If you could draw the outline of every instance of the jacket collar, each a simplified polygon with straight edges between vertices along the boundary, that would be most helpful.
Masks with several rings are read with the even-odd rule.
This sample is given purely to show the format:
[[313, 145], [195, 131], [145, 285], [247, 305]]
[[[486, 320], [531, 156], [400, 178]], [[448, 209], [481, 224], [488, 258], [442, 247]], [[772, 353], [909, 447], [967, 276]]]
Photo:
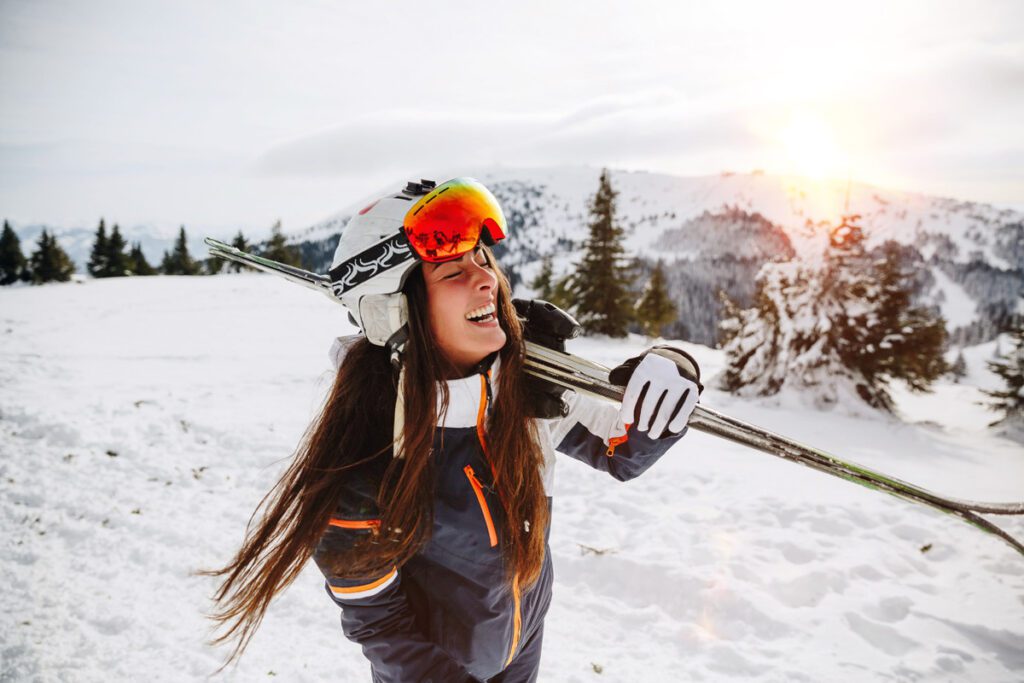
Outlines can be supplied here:
[[[476, 427], [481, 402], [486, 400], [485, 387], [488, 380], [491, 388], [491, 404], [497, 393], [497, 379], [500, 368], [500, 356], [496, 352], [486, 358], [473, 368], [473, 374], [463, 378], [445, 381], [449, 395], [449, 403], [447, 413], [442, 413], [442, 395], [439, 382], [437, 394], [438, 427], [462, 428]], [[484, 379], [490, 370], [490, 380]]]

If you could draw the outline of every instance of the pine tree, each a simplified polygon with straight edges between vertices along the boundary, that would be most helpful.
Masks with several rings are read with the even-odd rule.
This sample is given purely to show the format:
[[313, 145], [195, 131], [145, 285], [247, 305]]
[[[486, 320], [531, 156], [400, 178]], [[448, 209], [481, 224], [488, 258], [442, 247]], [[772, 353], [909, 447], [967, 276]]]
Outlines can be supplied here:
[[[241, 251], [248, 252], [251, 247], [240, 229], [232, 241], [231, 245]], [[237, 262], [230, 262], [227, 267], [232, 272], [241, 272], [243, 266]]]
[[988, 368], [1003, 380], [1004, 389], [983, 392], [994, 400], [987, 406], [992, 410], [1002, 414], [1000, 418], [990, 424], [990, 426], [1001, 426], [1018, 429], [1024, 434], [1024, 321], [1020, 321], [1010, 330], [1011, 338], [1011, 348], [995, 360], [987, 362]]
[[188, 250], [186, 232], [184, 226], [181, 226], [179, 234], [171, 253], [165, 251], [163, 260], [161, 264], [161, 270], [164, 274], [173, 275], [197, 275], [200, 270], [200, 266], [193, 259]]
[[17, 235], [10, 226], [7, 220], [4, 220], [3, 229], [0, 235], [0, 285], [8, 285], [26, 277], [27, 273], [26, 268], [27, 262], [21, 250], [20, 241]]
[[722, 348], [728, 345], [737, 335], [741, 331], [742, 321], [742, 310], [737, 303], [732, 300], [724, 289], [719, 289], [717, 296], [719, 302], [721, 313], [718, 324], [718, 348]]
[[66, 253], [52, 236], [44, 229], [37, 244], [37, 248], [30, 257], [30, 264], [33, 283], [40, 284], [52, 281], [69, 281], [74, 271], [74, 265]]
[[109, 251], [107, 233], [106, 235], [105, 221], [101, 218], [99, 223], [91, 253], [87, 266], [88, 273], [94, 277], [106, 277], [107, 269], [107, 259]]
[[677, 316], [676, 307], [668, 295], [666, 279], [662, 262], [658, 261], [635, 307], [635, 316], [648, 337], [659, 337], [664, 326], [676, 320]]
[[910, 276], [904, 264], [903, 247], [896, 242], [888, 241], [880, 248], [880, 255], [870, 266], [877, 287], [875, 298], [869, 302], [874, 307], [874, 316], [868, 315], [847, 320], [847, 326], [840, 325], [842, 337], [858, 339], [857, 345], [852, 348], [855, 353], [852, 364], [866, 377], [868, 387], [879, 387], [879, 392], [869, 391], [870, 396], [861, 394], [871, 404], [879, 403], [891, 410], [886, 389], [888, 379], [902, 379], [913, 391], [926, 391], [932, 382], [949, 370], [943, 356], [947, 336], [944, 319], [928, 310], [912, 306], [910, 290], [907, 285]]
[[125, 253], [126, 243], [119, 231], [119, 226], [115, 223], [106, 246], [105, 262], [102, 272], [102, 277], [116, 277], [123, 276], [130, 273], [130, 262], [127, 254]]
[[203, 270], [206, 275], [215, 275], [219, 273], [223, 270], [225, 263], [224, 259], [215, 256], [211, 256], [203, 260]]
[[588, 332], [617, 337], [625, 337], [631, 314], [628, 268], [625, 263], [625, 253], [622, 243], [624, 232], [617, 224], [615, 216], [615, 198], [617, 193], [612, 189], [608, 170], [604, 169], [601, 173], [598, 190], [590, 202], [590, 230], [582, 262], [568, 282], [568, 288], [574, 300], [574, 311], [579, 321]]
[[301, 267], [301, 258], [297, 249], [286, 244], [286, 239], [282, 231], [282, 225], [280, 219], [271, 227], [271, 237], [266, 248], [262, 252], [262, 256], [269, 259], [292, 266]]
[[128, 258], [128, 266], [131, 273], [135, 275], [144, 276], [154, 275], [156, 271], [148, 262], [141, 248], [141, 243], [134, 243], [131, 248]]
[[551, 297], [553, 293], [554, 284], [553, 279], [553, 269], [552, 258], [549, 256], [543, 256], [541, 264], [541, 269], [536, 277], [531, 281], [530, 285], [537, 293], [538, 298], [551, 302]]
[[862, 231], [853, 221], [845, 220], [833, 234], [822, 268], [815, 268], [795, 261], [765, 264], [758, 275], [754, 306], [743, 311], [727, 310], [722, 328], [728, 365], [722, 377], [722, 388], [740, 393], [771, 395], [787, 385], [810, 391], [816, 402], [827, 405], [857, 397], [870, 405], [891, 412], [894, 408], [888, 385], [894, 378], [906, 381], [912, 390], [924, 391], [947, 369], [941, 353], [946, 340], [943, 320], [929, 310], [911, 307], [899, 245], [888, 243], [877, 260], [864, 251]]

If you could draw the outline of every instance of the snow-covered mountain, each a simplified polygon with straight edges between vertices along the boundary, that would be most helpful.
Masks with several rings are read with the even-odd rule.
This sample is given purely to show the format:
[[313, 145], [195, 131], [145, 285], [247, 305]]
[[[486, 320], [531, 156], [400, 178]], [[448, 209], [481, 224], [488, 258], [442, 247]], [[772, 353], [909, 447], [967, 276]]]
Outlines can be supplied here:
[[[976, 342], [992, 338], [1001, 320], [1014, 310], [1024, 286], [1024, 213], [994, 206], [840, 181], [818, 181], [759, 173], [689, 177], [643, 172], [611, 171], [620, 222], [626, 231], [626, 250], [642, 261], [641, 273], [655, 260], [665, 260], [673, 295], [680, 301], [680, 321], [673, 334], [706, 344], [715, 343], [718, 314], [717, 290], [723, 290], [742, 304], [750, 303], [756, 273], [765, 260], [820, 259], [831, 229], [846, 215], [859, 213], [869, 249], [891, 239], [907, 246], [918, 267], [918, 301], [940, 307], [956, 342]], [[570, 167], [538, 169], [478, 169], [470, 173], [492, 188], [506, 211], [512, 233], [498, 254], [516, 283], [527, 283], [538, 273], [541, 256], [552, 256], [556, 274], [567, 274], [580, 257], [587, 230], [587, 205], [598, 184], [599, 168]], [[329, 254], [345, 221], [366, 202], [360, 202], [291, 237], [311, 251], [321, 241], [320, 253]], [[326, 271], [328, 262], [316, 264]]]

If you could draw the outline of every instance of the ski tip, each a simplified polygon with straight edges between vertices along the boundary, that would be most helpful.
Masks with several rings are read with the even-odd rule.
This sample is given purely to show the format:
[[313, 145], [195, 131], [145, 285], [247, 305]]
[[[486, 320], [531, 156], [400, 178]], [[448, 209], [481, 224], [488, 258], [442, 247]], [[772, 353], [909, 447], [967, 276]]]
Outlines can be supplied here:
[[222, 248], [231, 248], [230, 245], [210, 237], [204, 238], [204, 243], [211, 247]]

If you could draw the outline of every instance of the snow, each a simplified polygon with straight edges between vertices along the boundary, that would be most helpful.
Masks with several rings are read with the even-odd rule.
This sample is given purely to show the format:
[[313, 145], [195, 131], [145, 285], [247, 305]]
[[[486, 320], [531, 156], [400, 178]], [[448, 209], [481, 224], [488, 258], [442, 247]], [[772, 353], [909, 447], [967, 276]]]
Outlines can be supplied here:
[[942, 316], [946, 321], [949, 329], [954, 329], [961, 326], [969, 325], [976, 317], [977, 304], [966, 292], [963, 287], [954, 281], [940, 268], [933, 268], [931, 272], [936, 280], [936, 291], [942, 293], [939, 297]]
[[[281, 471], [330, 384], [328, 349], [334, 336], [352, 332], [342, 309], [324, 297], [261, 274], [206, 277], [122, 278], [0, 290], [0, 580], [7, 589], [0, 613], [0, 681], [197, 680], [212, 674], [226, 653], [206, 646], [212, 581], [192, 572], [224, 564], [237, 548], [250, 513]], [[925, 680], [1020, 681], [1024, 676], [1024, 559], [999, 541], [946, 516], [693, 431], [641, 478], [623, 485], [568, 458], [559, 463], [551, 541], [556, 577], [541, 673], [541, 681], [714, 681]], [[994, 384], [984, 365], [995, 343], [964, 350], [969, 374], [960, 384], [940, 383], [932, 396], [895, 392], [904, 420], [743, 399], [708, 388], [703, 404], [943, 493], [997, 501], [1024, 500], [1024, 448], [990, 433], [978, 386]], [[222, 680], [367, 681], [369, 671], [356, 646], [345, 641], [318, 572], [311, 565], [274, 604], [241, 663]], [[646, 339], [571, 341], [570, 351], [612, 365], [644, 349]], [[701, 361], [708, 386], [725, 361], [719, 351], [683, 344]], [[1024, 536], [1024, 519], [993, 519], [1018, 536]]]

